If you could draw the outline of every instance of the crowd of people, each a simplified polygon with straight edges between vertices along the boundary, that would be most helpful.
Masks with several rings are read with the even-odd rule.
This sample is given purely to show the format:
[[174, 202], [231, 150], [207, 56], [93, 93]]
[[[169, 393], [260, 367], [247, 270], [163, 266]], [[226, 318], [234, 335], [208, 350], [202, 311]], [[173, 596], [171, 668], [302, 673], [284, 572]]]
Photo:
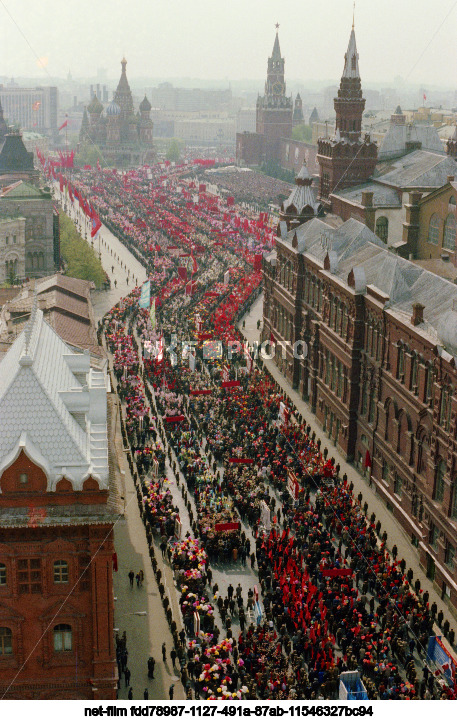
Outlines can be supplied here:
[[[224, 248], [214, 260], [203, 240], [196, 279], [206, 272], [205, 280], [185, 302], [174, 281], [176, 265], [169, 265], [163, 279], [153, 280], [157, 297], [165, 289], [162, 303], [156, 308], [163, 335], [175, 333], [178, 346], [186, 340], [195, 343], [195, 367], [165, 352], [159, 358], [143, 358], [142, 342], [159, 337], [148, 319], [148, 311], [138, 308], [139, 287], [109, 312], [102, 323], [122, 403], [124, 440], [131, 447], [130, 461], [157, 575], [156, 545], [173, 566], [179, 595], [180, 619], [173, 618], [170, 601], [161, 594], [181, 665], [181, 678], [189, 698], [336, 699], [339, 675], [346, 670], [358, 670], [370, 699], [456, 698], [453, 684], [443, 671], [426, 665], [426, 648], [436, 614], [419, 588], [413, 589], [402, 559], [390, 554], [379, 529], [329, 454], [265, 369], [248, 362], [241, 351], [229, 368], [221, 357], [204, 358], [204, 343], [209, 337], [220, 340], [225, 351], [233, 340], [242, 341], [235, 324], [259, 292], [260, 275], [252, 270], [252, 254], [244, 255], [234, 264], [235, 247]], [[260, 587], [245, 600], [241, 594], [222, 594], [211, 583], [211, 564], [226, 563], [244, 565], [248, 558]], [[182, 539], [182, 520], [165, 473], [173, 473], [186, 503], [190, 529]], [[179, 222], [156, 230], [159, 239], [176, 233], [176, 246], [186, 249]], [[251, 551], [247, 528], [255, 540]], [[241, 633], [232, 633], [235, 618]], [[229, 269], [228, 283], [219, 276]]]

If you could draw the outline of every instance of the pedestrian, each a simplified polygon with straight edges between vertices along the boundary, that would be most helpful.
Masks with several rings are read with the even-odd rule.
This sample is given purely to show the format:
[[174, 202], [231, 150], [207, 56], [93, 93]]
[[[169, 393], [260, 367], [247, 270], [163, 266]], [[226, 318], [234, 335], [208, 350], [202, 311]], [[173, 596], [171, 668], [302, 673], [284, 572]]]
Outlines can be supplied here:
[[141, 574], [137, 573], [135, 579], [136, 577], [137, 588], [141, 587], [140, 586], [140, 575]]
[[132, 700], [133, 698], [133, 692], [132, 687], [130, 687], [128, 693], [128, 700]]
[[130, 582], [130, 587], [133, 588], [133, 584], [135, 576], [134, 571], [132, 569], [128, 574], [128, 575]]
[[148, 700], [149, 698], [149, 693], [147, 688], [145, 688], [144, 691], [143, 696], [144, 700]]
[[233, 597], [234, 589], [231, 583], [230, 583], [227, 589], [227, 595], [229, 600]]
[[150, 679], [154, 679], [154, 677], [155, 659], [151, 656], [150, 656], [147, 663], [148, 667], [148, 676]]
[[173, 700], [174, 694], [174, 684], [171, 684], [169, 688], [169, 699], [172, 700]]
[[162, 645], [162, 651], [163, 663], [167, 662], [166, 661], [166, 646], [165, 641]]
[[130, 676], [131, 678], [131, 673], [128, 667], [126, 667], [124, 671], [125, 683], [125, 687], [129, 686]]
[[398, 550], [396, 544], [394, 544], [394, 546], [392, 548], [392, 556], [395, 561], [396, 559], [398, 554]]
[[173, 647], [170, 653], [170, 655], [172, 662], [173, 668], [175, 668], [175, 664], [177, 656], [177, 653], [174, 647]]

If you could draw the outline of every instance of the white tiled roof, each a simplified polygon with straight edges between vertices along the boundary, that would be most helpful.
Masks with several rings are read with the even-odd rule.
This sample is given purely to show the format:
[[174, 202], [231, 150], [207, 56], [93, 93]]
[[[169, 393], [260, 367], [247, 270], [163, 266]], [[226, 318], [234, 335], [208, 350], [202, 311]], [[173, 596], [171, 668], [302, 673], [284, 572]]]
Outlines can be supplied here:
[[[75, 490], [81, 489], [84, 480], [91, 475], [97, 479], [101, 487], [108, 487], [108, 471], [106, 419], [106, 386], [103, 373], [89, 369], [89, 355], [73, 353], [52, 328], [44, 320], [42, 312], [35, 307], [29, 322], [0, 363], [0, 473], [13, 462], [22, 449], [45, 470], [48, 477], [48, 490], [54, 490], [58, 480], [63, 476], [72, 481]], [[85, 413], [86, 431], [79, 424], [72, 413]], [[85, 373], [87, 385], [83, 388], [74, 372]]]

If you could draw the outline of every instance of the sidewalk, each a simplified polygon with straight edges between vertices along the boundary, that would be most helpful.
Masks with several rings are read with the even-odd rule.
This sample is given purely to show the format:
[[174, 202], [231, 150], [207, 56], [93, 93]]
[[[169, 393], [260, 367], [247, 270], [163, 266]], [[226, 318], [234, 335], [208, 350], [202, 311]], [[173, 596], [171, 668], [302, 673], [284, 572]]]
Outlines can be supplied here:
[[[405, 558], [407, 570], [410, 566], [414, 572], [414, 578], [419, 578], [422, 590], [430, 593], [429, 604], [436, 602], [438, 609], [443, 611], [444, 620], [448, 619], [452, 629], [456, 620], [448, 606], [444, 603], [431, 582], [420, 567], [418, 556], [407, 535], [390, 513], [381, 499], [352, 465], [347, 462], [337, 449], [332, 440], [328, 438], [312, 413], [310, 407], [290, 385], [278, 369], [273, 360], [263, 360], [265, 366], [306, 420], [306, 424], [311, 426], [311, 432], [316, 431], [316, 437], [322, 439], [322, 448], [328, 447], [330, 457], [334, 457], [336, 463], [340, 464], [340, 476], [346, 473], [349, 481], [354, 483], [354, 495], [363, 492], [363, 502], [368, 502], [368, 515], [374, 512], [377, 520], [381, 521], [382, 531], [386, 531], [388, 535], [387, 545], [389, 549], [396, 543], [398, 550], [398, 559]], [[238, 325], [240, 331], [249, 343], [259, 340], [260, 332], [257, 328], [257, 320], [262, 320], [263, 306], [263, 292], [252, 306], [248, 314], [243, 317]], [[435, 630], [438, 635], [442, 632], [436, 625]], [[246, 328], [241, 328], [244, 319]]]

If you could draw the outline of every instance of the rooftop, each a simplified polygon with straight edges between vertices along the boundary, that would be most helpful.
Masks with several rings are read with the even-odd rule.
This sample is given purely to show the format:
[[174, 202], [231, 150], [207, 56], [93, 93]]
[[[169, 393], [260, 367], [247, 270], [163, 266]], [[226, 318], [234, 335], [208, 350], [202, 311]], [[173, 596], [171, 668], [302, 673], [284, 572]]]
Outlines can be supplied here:
[[12, 463], [22, 450], [45, 472], [48, 479], [48, 490], [53, 490], [59, 479], [65, 477], [72, 482], [75, 490], [80, 490], [85, 479], [92, 475], [103, 489], [108, 485], [108, 452], [106, 395], [109, 384], [104, 372], [91, 368], [89, 353], [74, 353], [45, 320], [36, 302], [29, 321], [0, 363], [0, 473]]
[[380, 183], [400, 188], [415, 188], [424, 190], [440, 187], [446, 183], [448, 176], [457, 175], [457, 164], [454, 159], [446, 155], [424, 150], [415, 150], [400, 158], [378, 163], [372, 178]]

